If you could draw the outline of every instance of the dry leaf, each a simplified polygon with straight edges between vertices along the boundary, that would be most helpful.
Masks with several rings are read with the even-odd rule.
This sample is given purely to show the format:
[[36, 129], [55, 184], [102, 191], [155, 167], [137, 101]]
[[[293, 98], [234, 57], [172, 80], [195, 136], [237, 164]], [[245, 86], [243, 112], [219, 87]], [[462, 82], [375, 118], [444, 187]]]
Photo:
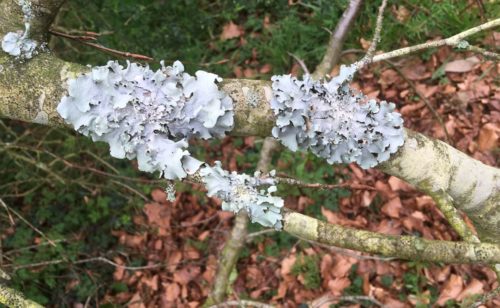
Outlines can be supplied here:
[[285, 276], [291, 273], [291, 270], [296, 260], [296, 256], [293, 254], [283, 259], [281, 265], [281, 275], [284, 276]]
[[453, 274], [452, 274], [441, 290], [440, 296], [436, 302], [437, 305], [442, 306], [449, 300], [452, 299], [457, 299], [458, 295], [462, 292], [463, 288], [463, 281], [461, 277], [457, 275]]
[[444, 68], [445, 72], [462, 73], [468, 72], [474, 69], [474, 68], [480, 61], [477, 57], [473, 56], [465, 59], [461, 59], [453, 61], [450, 62], [446, 64]]
[[484, 292], [484, 283], [476, 279], [472, 279], [472, 280], [464, 289], [458, 296], [456, 300], [461, 301], [470, 296], [476, 295], [485, 293]]
[[227, 24], [223, 26], [223, 29], [221, 34], [220, 37], [221, 40], [226, 40], [239, 37], [243, 35], [244, 33], [243, 29], [242, 28], [231, 21]]
[[151, 193], [152, 199], [157, 202], [160, 203], [165, 203], [167, 200], [167, 194], [161, 189], [155, 188], [157, 189], [153, 189], [153, 190]]
[[491, 123], [486, 123], [481, 129], [479, 133], [478, 146], [481, 151], [489, 151], [496, 147], [498, 147], [498, 142], [500, 131], [500, 127], [498, 127], [498, 125]]
[[164, 295], [165, 299], [169, 302], [173, 302], [179, 297], [181, 290], [178, 284], [176, 283], [162, 283], [163, 286], [165, 290]]
[[383, 206], [381, 210], [382, 212], [390, 217], [395, 218], [399, 218], [400, 214], [400, 211], [402, 207], [401, 201], [399, 197], [392, 199]]

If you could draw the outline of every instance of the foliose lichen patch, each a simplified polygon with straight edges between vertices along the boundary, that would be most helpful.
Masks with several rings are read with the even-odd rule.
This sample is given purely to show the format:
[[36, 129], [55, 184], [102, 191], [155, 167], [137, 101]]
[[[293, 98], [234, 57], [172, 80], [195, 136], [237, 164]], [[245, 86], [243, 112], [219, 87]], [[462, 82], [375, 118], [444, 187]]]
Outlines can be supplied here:
[[[219, 198], [223, 201], [222, 206], [222, 210], [231, 211], [237, 213], [245, 209], [252, 221], [268, 227], [272, 227], [278, 230], [282, 230], [282, 221], [283, 217], [281, 211], [284, 205], [284, 199], [271, 194], [277, 190], [272, 179], [261, 180], [257, 172], [253, 177], [245, 174], [239, 174], [235, 172], [229, 172], [221, 168], [221, 163], [217, 161], [213, 167], [208, 166], [200, 168], [200, 173], [208, 191], [208, 196], [214, 196]], [[266, 189], [258, 189], [263, 185], [271, 185]]]
[[68, 95], [63, 98], [57, 108], [58, 113], [79, 132], [90, 137], [95, 141], [106, 141], [110, 146], [110, 152], [113, 157], [130, 159], [137, 158], [139, 169], [148, 172], [159, 171], [161, 175], [167, 179], [180, 179], [197, 171], [202, 163], [191, 157], [187, 149], [187, 139], [194, 136], [206, 139], [213, 137], [222, 137], [233, 125], [233, 106], [231, 98], [219, 90], [217, 84], [221, 79], [217, 75], [202, 71], [196, 72], [195, 77], [185, 73], [182, 63], [177, 61], [171, 66], [164, 66], [162, 61], [161, 68], [155, 72], [148, 67], [129, 62], [125, 68], [115, 61], [110, 61], [107, 65], [92, 68], [90, 72], [68, 82]]
[[2, 50], [12, 56], [22, 59], [29, 59], [33, 57], [36, 53], [36, 49], [38, 45], [36, 41], [29, 38], [30, 24], [33, 14], [31, 5], [31, 1], [27, 0], [19, 0], [19, 4], [21, 8], [24, 15], [23, 18], [25, 26], [25, 30], [19, 30], [15, 32], [10, 32], [5, 35], [2, 40]]
[[404, 142], [403, 120], [400, 114], [394, 111], [396, 105], [383, 101], [379, 104], [373, 99], [369, 99], [364, 95], [353, 90], [348, 84], [352, 79], [356, 69], [356, 65], [342, 66], [339, 75], [329, 81], [316, 81], [307, 75], [301, 80], [290, 75], [272, 76], [273, 98], [271, 102], [271, 107], [278, 118], [272, 131], [273, 135], [292, 151], [309, 149], [316, 155], [327, 159], [330, 164], [356, 162], [363, 168], [370, 168], [388, 159]]

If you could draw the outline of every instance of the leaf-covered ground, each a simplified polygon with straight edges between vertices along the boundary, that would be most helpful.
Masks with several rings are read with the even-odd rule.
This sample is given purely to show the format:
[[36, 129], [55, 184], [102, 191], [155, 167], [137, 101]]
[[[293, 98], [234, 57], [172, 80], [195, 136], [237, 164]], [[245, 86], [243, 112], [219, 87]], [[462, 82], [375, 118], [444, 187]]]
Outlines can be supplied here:
[[[109, 158], [107, 146], [94, 143], [71, 132], [5, 120], [0, 120], [0, 196], [10, 209], [0, 208], [0, 266], [13, 276], [12, 286], [41, 303], [56, 307], [72, 307], [127, 305], [131, 307], [199, 307], [205, 300], [214, 278], [218, 255], [232, 227], [233, 215], [220, 211], [220, 203], [205, 196], [202, 187], [179, 182], [175, 202], [167, 202], [163, 190], [166, 182], [138, 172], [134, 162]], [[268, 79], [272, 73], [302, 74], [300, 67], [287, 51], [305, 60], [310, 69], [320, 60], [329, 34], [321, 28], [333, 29], [347, 1], [175, 1], [90, 1], [70, 0], [57, 22], [59, 28], [97, 31], [103, 34], [98, 41], [109, 47], [149, 55], [168, 61], [182, 59], [190, 70], [205, 69], [227, 77]], [[498, 286], [493, 271], [480, 265], [448, 265], [392, 260], [309, 243], [282, 233], [270, 231], [249, 240], [231, 277], [230, 298], [254, 300], [286, 307], [327, 307], [331, 306], [376, 307], [374, 303], [358, 296], [369, 296], [391, 307], [455, 306], [469, 296], [485, 293]], [[464, 152], [490, 165], [498, 165], [500, 124], [499, 64], [476, 55], [444, 48], [389, 62], [372, 65], [358, 76], [354, 85], [369, 96], [395, 102], [405, 121], [405, 126], [448, 142]], [[289, 207], [332, 223], [390, 234], [411, 234], [433, 239], [459, 240], [430, 198], [417, 192], [405, 183], [374, 170], [364, 171], [354, 165], [333, 167], [309, 154], [278, 150], [273, 157], [273, 166], [279, 173], [309, 182], [333, 183], [346, 182], [368, 185], [372, 190], [351, 189], [323, 190], [282, 186], [279, 191]], [[486, 1], [412, 0], [388, 6], [380, 48], [386, 50], [454, 34], [500, 14], [500, 8]], [[221, 160], [227, 169], [253, 173], [263, 140], [248, 137], [209, 142], [193, 141], [192, 155], [207, 161]], [[361, 56], [372, 35], [373, 16], [379, 4], [370, 2], [362, 11], [347, 42], [343, 62], [352, 62]], [[99, 65], [113, 57], [70, 41], [54, 38], [51, 43], [57, 54], [68, 60]], [[474, 38], [471, 42], [497, 51], [500, 47], [500, 32], [490, 32]], [[250, 234], [264, 230], [258, 225], [250, 225]], [[486, 306], [499, 307], [500, 300], [491, 300]]]

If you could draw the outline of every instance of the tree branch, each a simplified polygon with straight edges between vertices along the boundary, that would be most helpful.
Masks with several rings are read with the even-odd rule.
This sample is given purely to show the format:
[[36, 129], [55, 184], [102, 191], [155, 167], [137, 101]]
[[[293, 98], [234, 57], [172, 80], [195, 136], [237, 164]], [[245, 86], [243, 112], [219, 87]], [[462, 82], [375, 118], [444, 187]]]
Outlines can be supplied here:
[[330, 38], [325, 54], [321, 62], [317, 66], [312, 76], [315, 79], [319, 79], [330, 73], [334, 66], [337, 64], [341, 54], [343, 44], [356, 17], [363, 2], [363, 0], [351, 0], [336, 26], [336, 27]]
[[467, 37], [482, 31], [490, 29], [495, 27], [500, 26], [500, 18], [488, 22], [473, 28], [469, 29], [446, 39], [436, 40], [412, 46], [399, 49], [385, 53], [374, 56], [372, 62], [378, 62], [383, 60], [387, 60], [393, 58], [403, 56], [422, 50], [444, 46], [448, 46], [455, 47]]
[[453, 242], [449, 241], [430, 240], [412, 236], [391, 236], [363, 230], [359, 230], [331, 224], [316, 219], [290, 210], [286, 210], [283, 219], [284, 231], [296, 236], [324, 244], [360, 251], [390, 257], [395, 257], [403, 259], [450, 263], [477, 263], [494, 264], [500, 262], [500, 247], [494, 244], [482, 243]]

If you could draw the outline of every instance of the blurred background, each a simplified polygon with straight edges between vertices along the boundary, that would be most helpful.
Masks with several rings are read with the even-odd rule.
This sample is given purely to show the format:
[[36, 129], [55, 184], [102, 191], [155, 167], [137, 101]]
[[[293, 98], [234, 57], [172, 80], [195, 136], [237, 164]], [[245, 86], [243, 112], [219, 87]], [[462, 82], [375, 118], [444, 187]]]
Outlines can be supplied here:
[[[115, 305], [197, 307], [203, 303], [213, 281], [218, 254], [232, 226], [232, 214], [220, 212], [219, 202], [208, 198], [199, 186], [177, 182], [176, 202], [165, 201], [166, 182], [137, 170], [135, 162], [110, 158], [107, 144], [95, 143], [70, 131], [0, 118], [0, 261], [0, 265], [13, 277], [12, 286], [39, 303], [56, 307], [111, 307]], [[302, 60], [312, 72], [324, 54], [328, 40], [348, 1], [228, 1], [196, 1], [68, 0], [52, 27], [58, 31], [79, 35], [87, 31], [99, 33], [98, 42], [106, 47], [153, 57], [150, 67], [157, 68], [161, 59], [168, 64], [180, 59], [191, 74], [200, 69], [216, 73], [225, 78], [269, 79], [274, 74], [304, 74], [291, 54]], [[283, 233], [269, 232], [249, 241], [231, 278], [233, 295], [292, 307], [306, 304], [327, 292], [336, 295], [386, 297], [395, 305], [426, 307], [436, 303], [453, 307], [472, 291], [478, 293], [490, 290], [494, 284], [494, 273], [482, 266], [456, 265], [450, 266], [374, 258], [308, 243]], [[370, 96], [395, 102], [405, 119], [405, 126], [444, 140], [487, 164], [496, 165], [498, 157], [499, 81], [497, 64], [480, 58], [480, 63], [470, 60], [474, 55], [446, 48], [428, 50], [414, 56], [374, 65], [358, 76], [354, 85]], [[374, 190], [316, 190], [308, 188], [280, 187], [279, 195], [286, 197], [287, 206], [330, 222], [392, 234], [414, 234], [436, 239], [458, 239], [431, 201], [397, 179], [374, 170], [364, 171], [355, 166], [331, 166], [309, 154], [278, 150], [273, 156], [271, 170], [305, 181], [331, 184], [346, 181], [372, 186]], [[500, 15], [500, 6], [497, 1], [431, 0], [390, 1], [386, 12], [379, 50], [387, 51], [437, 38], [448, 37]], [[190, 151], [197, 158], [207, 161], [221, 160], [226, 169], [254, 173], [263, 140], [254, 137], [228, 138], [211, 142], [193, 141]], [[348, 63], [360, 57], [369, 46], [380, 1], [365, 1], [344, 46], [343, 62]], [[117, 57], [72, 40], [51, 36], [50, 47], [56, 55], [66, 60], [83, 64], [101, 65]], [[497, 52], [500, 45], [500, 33], [491, 31], [474, 36], [469, 42]], [[375, 306], [372, 302], [360, 299], [335, 305]], [[474, 65], [465, 67], [457, 64], [456, 59], [469, 59]], [[441, 122], [427, 108], [428, 103], [438, 111]], [[261, 226], [251, 224], [250, 232], [262, 231]], [[99, 257], [130, 268], [117, 267]]]

